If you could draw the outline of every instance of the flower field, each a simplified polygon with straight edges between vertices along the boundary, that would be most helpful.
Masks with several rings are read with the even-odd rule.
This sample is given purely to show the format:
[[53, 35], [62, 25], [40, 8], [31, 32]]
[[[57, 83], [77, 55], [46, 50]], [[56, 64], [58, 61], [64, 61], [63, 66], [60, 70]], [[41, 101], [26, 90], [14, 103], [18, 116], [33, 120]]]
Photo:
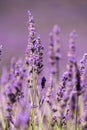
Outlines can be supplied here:
[[[77, 36], [76, 31], [72, 31], [69, 36], [69, 46], [67, 54], [67, 64], [65, 65], [66, 71], [62, 75], [61, 79], [59, 79], [60, 73], [60, 61], [62, 57], [61, 50], [61, 44], [60, 46], [61, 41], [60, 36], [61, 30], [59, 26], [55, 25], [49, 35], [50, 42], [49, 43], [49, 63], [51, 67], [50, 72], [48, 78], [41, 74], [45, 68], [43, 63], [44, 47], [39, 34], [38, 36], [35, 26], [35, 22], [33, 17], [30, 11], [28, 11], [28, 41], [26, 49], [24, 54], [26, 58], [22, 59], [17, 59], [14, 57], [12, 58], [9, 71], [4, 67], [1, 75], [0, 82], [0, 130], [87, 130], [87, 53], [83, 54], [82, 59], [78, 62], [76, 58], [76, 42]], [[2, 55], [3, 50], [3, 46], [1, 44], [0, 49], [0, 61], [3, 60]]]

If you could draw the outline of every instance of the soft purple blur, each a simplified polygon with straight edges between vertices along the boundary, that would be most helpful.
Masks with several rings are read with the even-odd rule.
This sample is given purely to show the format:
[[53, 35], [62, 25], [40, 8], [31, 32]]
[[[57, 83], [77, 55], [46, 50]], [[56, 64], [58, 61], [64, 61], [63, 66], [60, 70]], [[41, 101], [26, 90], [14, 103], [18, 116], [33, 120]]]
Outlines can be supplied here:
[[87, 5], [87, 1], [85, 0], [80, 1], [80, 0], [33, 0], [0, 0], [0, 44], [3, 44], [3, 48], [2, 63], [0, 64], [5, 65], [9, 65], [11, 57], [16, 56], [17, 58], [20, 57], [24, 57], [26, 45], [27, 45], [27, 38], [28, 34], [27, 23], [28, 19], [27, 10], [30, 10], [35, 20], [37, 32], [40, 33], [45, 48], [44, 52], [45, 72], [48, 72], [49, 70], [48, 61], [47, 59], [49, 39], [49, 33], [52, 29], [54, 24], [58, 24], [60, 26], [61, 30], [61, 36], [60, 34], [61, 42], [61, 47], [62, 59], [60, 64], [62, 69], [61, 70], [61, 74], [65, 68], [65, 63], [67, 62], [66, 58], [68, 47], [68, 37], [70, 32], [74, 29], [75, 29], [78, 35], [77, 44], [76, 43], [77, 51], [77, 56], [78, 60], [82, 57], [83, 53], [87, 52]]

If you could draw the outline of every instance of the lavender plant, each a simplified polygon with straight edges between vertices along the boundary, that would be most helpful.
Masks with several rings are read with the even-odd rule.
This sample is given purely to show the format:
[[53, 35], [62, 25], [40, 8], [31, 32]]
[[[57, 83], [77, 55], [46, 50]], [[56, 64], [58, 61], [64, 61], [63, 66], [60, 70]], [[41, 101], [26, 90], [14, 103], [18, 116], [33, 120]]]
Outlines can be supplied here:
[[[71, 32], [69, 38], [69, 49], [68, 53], [67, 58], [66, 72], [63, 73], [61, 80], [59, 78], [59, 62], [61, 57], [60, 50], [60, 39], [59, 37], [60, 29], [56, 24], [50, 34], [49, 54], [50, 72], [48, 80], [47, 79], [44, 75], [40, 75], [44, 68], [45, 70], [43, 63], [43, 52], [44, 48], [40, 37], [36, 32], [34, 19], [30, 11], [28, 11], [28, 33], [29, 31], [28, 38], [28, 42], [25, 53], [25, 57], [24, 59], [20, 59], [12, 58], [9, 71], [8, 72], [6, 68], [3, 68], [0, 81], [0, 130], [86, 130], [87, 128], [87, 54], [85, 53], [80, 63], [77, 61], [75, 53], [76, 49], [76, 45], [75, 47], [77, 35], [75, 31]], [[0, 62], [1, 60], [2, 48], [2, 44], [0, 47]]]

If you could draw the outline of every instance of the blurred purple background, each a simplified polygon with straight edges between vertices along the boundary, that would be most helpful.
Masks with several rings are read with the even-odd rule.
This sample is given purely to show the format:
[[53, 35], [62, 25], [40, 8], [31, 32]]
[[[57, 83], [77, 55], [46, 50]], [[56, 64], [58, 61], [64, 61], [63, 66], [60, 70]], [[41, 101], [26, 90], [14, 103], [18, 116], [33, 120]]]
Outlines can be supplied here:
[[27, 20], [28, 22], [27, 10], [30, 10], [35, 20], [37, 32], [41, 35], [42, 40], [45, 47], [44, 53], [45, 71], [46, 72], [50, 71], [49, 70], [48, 68], [49, 68], [47, 57], [49, 44], [49, 33], [52, 29], [54, 24], [58, 24], [60, 26], [61, 30], [61, 36], [60, 34], [61, 40], [61, 47], [62, 59], [60, 64], [62, 72], [62, 71], [66, 69], [64, 68], [67, 61], [66, 59], [68, 47], [68, 37], [70, 32], [74, 29], [77, 31], [78, 35], [77, 43], [76, 45], [77, 49], [77, 53], [76, 53], [78, 60], [79, 61], [83, 54], [83, 53], [87, 52], [87, 0], [0, 0], [0, 44], [3, 44], [3, 50], [2, 61], [1, 65], [9, 65], [11, 57], [16, 56], [17, 58], [20, 57], [24, 57], [26, 45], [27, 45], [27, 35], [28, 37]]

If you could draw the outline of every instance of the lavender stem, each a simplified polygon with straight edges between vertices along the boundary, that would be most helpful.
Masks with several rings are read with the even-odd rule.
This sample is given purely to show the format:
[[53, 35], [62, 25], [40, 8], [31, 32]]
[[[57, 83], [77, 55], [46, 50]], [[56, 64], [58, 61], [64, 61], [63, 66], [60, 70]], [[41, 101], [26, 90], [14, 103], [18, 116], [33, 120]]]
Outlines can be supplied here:
[[76, 103], [76, 119], [75, 126], [75, 130], [79, 129], [78, 128], [78, 94], [77, 92]]

